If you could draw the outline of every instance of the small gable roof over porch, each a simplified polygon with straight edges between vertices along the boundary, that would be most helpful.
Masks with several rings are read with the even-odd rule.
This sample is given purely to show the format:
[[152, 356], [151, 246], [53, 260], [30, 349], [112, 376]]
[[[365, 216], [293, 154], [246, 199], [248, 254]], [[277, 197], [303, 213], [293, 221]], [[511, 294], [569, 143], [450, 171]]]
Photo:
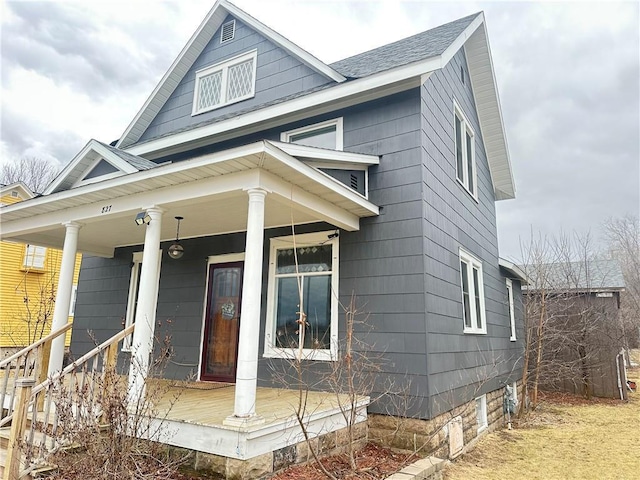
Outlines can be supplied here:
[[[137, 212], [156, 205], [165, 211], [164, 219], [182, 215], [181, 237], [200, 237], [246, 230], [248, 199], [246, 190], [260, 187], [268, 192], [265, 204], [265, 229], [303, 223], [325, 222], [346, 230], [359, 230], [359, 218], [378, 215], [379, 209], [362, 195], [326, 174], [287, 153], [276, 144], [266, 141], [255, 143], [175, 163], [170, 163], [39, 197], [2, 208], [3, 226], [0, 238], [58, 248], [63, 246], [66, 222], [74, 221], [83, 224], [78, 241], [79, 252], [110, 257], [116, 247], [143, 244], [145, 229], [138, 228], [133, 220]], [[337, 162], [376, 164], [379, 158], [373, 156], [327, 151], [325, 156]], [[175, 224], [166, 220], [162, 226], [162, 240], [175, 239]], [[313, 153], [314, 147], [294, 152], [310, 158], [324, 153]]]

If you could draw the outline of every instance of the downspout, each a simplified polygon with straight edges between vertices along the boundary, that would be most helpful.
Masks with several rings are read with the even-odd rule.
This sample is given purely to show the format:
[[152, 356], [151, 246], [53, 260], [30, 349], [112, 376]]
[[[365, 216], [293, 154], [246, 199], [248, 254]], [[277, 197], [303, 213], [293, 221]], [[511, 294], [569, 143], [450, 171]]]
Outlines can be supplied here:
[[616, 355], [616, 365], [617, 379], [617, 383], [619, 391], [620, 399], [624, 401], [624, 394], [622, 388], [622, 382], [620, 372], [620, 355], [624, 353], [622, 351]]

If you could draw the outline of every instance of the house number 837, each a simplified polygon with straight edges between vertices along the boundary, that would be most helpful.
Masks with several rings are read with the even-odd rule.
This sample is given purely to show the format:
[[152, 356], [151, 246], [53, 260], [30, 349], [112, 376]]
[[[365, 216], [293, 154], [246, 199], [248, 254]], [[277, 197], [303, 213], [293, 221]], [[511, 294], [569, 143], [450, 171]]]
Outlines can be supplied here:
[[107, 205], [102, 207], [101, 212], [102, 214], [107, 213], [111, 211], [112, 205]]

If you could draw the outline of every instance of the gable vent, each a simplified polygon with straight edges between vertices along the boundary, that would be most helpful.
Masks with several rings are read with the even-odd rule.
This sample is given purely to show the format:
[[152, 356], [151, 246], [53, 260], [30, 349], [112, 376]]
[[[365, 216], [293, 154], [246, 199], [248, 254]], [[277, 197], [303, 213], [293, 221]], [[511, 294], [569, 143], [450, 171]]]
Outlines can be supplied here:
[[352, 173], [351, 175], [350, 173], [350, 184], [351, 188], [357, 191], [358, 191], [358, 177]]
[[221, 38], [220, 44], [225, 43], [233, 39], [234, 38], [235, 30], [235, 20], [226, 23], [222, 25]]

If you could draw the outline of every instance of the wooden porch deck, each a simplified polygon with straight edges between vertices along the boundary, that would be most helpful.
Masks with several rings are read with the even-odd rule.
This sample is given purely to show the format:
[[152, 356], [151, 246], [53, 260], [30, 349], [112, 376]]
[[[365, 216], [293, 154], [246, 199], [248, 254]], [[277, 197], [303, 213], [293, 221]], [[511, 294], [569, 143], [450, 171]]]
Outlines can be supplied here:
[[[203, 425], [222, 427], [224, 419], [233, 414], [234, 406], [235, 384], [229, 384], [194, 382], [188, 382], [175, 385], [164, 385], [159, 387], [163, 394], [157, 405], [159, 411], [166, 414], [167, 420]], [[298, 390], [258, 387], [256, 395], [256, 413], [266, 421], [261, 426], [290, 419], [295, 415], [299, 399]], [[326, 392], [309, 392], [306, 401], [306, 411], [308, 415], [338, 408], [340, 401], [347, 402], [347, 395], [339, 399], [335, 394]]]
[[[156, 420], [163, 431], [160, 441], [175, 446], [226, 457], [244, 460], [301, 442], [305, 439], [295, 415], [299, 399], [298, 390], [258, 387], [256, 395], [256, 412], [265, 422], [234, 426], [224, 424], [224, 420], [233, 414], [234, 405], [235, 385], [200, 382], [184, 382], [174, 385], [162, 380], [147, 384], [152, 396], [155, 386], [162, 395], [156, 405], [158, 413]], [[304, 420], [306, 430], [312, 438], [344, 428], [346, 423], [339, 405], [350, 407], [348, 396], [325, 392], [307, 392]], [[358, 415], [357, 422], [366, 421], [369, 397], [360, 397], [357, 402]]]

